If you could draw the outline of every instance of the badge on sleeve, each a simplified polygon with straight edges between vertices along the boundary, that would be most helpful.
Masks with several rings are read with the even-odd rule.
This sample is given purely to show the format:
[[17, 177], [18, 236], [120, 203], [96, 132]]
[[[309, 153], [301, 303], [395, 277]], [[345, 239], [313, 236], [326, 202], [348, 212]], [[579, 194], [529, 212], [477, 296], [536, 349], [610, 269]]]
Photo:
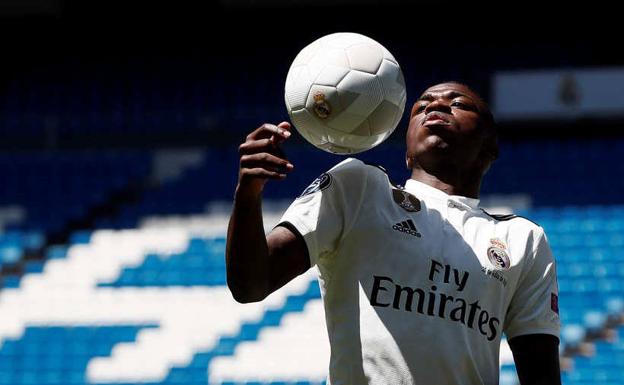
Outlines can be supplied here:
[[300, 198], [305, 196], [325, 189], [330, 186], [332, 179], [331, 175], [328, 173], [323, 173], [310, 184], [302, 193], [299, 197]]
[[394, 202], [397, 203], [400, 207], [409, 212], [417, 212], [421, 210], [421, 204], [419, 200], [414, 196], [406, 191], [398, 189], [392, 189], [392, 194]]
[[551, 310], [557, 314], [557, 315], [559, 314], [559, 310], [558, 297], [555, 293], [551, 293]]

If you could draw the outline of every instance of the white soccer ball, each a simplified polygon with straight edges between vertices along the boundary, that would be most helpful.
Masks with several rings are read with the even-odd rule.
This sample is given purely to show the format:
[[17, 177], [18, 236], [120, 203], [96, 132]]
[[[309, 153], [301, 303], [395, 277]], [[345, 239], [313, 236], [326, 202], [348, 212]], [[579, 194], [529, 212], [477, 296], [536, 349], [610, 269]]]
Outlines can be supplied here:
[[406, 92], [404, 78], [399, 65], [391, 53], [379, 43], [369, 37], [355, 33], [334, 33], [320, 38], [301, 50], [294, 60], [287, 75], [285, 87], [285, 101], [292, 122], [300, 134], [311, 143], [322, 150], [339, 154], [352, 154], [367, 150], [381, 143], [394, 131], [402, 116], [406, 100]]

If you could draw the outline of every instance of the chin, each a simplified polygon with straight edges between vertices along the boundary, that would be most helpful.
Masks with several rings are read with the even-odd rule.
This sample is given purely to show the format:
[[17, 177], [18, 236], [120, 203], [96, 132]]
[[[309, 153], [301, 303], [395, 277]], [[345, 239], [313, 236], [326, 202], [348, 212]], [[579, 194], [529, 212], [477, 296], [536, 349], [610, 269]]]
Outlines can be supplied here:
[[429, 137], [423, 144], [423, 152], [446, 152], [449, 148], [449, 144], [439, 137], [435, 136], [436, 137]]
[[416, 153], [417, 155], [414, 157], [419, 164], [424, 165], [429, 165], [431, 166], [437, 164], [448, 163], [449, 159], [454, 157], [453, 156], [448, 146], [448, 145], [439, 144], [441, 145], [433, 146], [420, 147]]

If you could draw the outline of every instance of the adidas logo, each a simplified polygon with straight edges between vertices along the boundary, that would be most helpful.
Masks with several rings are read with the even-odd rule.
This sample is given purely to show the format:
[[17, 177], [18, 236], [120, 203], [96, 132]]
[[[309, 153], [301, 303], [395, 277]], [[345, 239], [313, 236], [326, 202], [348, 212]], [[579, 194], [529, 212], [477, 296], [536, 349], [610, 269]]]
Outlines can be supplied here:
[[395, 230], [409, 234], [420, 238], [422, 236], [421, 235], [417, 230], [412, 220], [408, 218], [408, 220], [394, 224], [392, 227]]

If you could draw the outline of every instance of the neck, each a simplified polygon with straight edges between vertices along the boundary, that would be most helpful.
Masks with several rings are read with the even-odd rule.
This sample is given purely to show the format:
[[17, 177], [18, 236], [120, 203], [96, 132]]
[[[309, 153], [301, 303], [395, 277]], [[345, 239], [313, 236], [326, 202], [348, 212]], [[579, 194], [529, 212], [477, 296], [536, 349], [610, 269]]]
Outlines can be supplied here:
[[440, 190], [450, 195], [458, 195], [478, 199], [481, 181], [480, 177], [475, 178], [472, 173], [462, 173], [463, 170], [450, 170], [446, 172], [437, 170], [434, 172], [429, 172], [416, 164], [412, 169], [411, 179], [418, 181]]

